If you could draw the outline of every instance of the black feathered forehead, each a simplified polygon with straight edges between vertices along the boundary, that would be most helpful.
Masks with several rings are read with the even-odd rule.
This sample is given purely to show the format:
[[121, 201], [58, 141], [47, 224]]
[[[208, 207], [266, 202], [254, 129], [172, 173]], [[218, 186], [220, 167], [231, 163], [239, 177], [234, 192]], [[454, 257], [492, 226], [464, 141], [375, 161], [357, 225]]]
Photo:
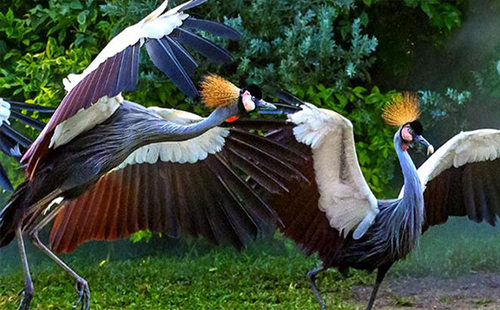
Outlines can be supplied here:
[[256, 97], [258, 99], [262, 99], [262, 92], [260, 88], [260, 87], [255, 84], [250, 84], [244, 89], [247, 90], [248, 90], [252, 96]]
[[423, 131], [423, 127], [422, 123], [418, 120], [416, 120], [414, 121], [409, 123], [410, 127], [411, 127], [415, 134], [420, 135], [422, 135]]

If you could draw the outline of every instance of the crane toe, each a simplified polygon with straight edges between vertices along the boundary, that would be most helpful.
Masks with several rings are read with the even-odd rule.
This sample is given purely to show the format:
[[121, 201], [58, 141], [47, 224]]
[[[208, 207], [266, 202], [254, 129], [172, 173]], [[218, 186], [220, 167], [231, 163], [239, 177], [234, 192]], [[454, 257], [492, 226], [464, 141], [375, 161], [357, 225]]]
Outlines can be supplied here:
[[82, 310], [89, 310], [90, 308], [90, 292], [89, 288], [88, 283], [85, 279], [81, 278], [77, 278], [76, 286], [75, 287], [77, 291], [79, 296], [77, 301], [76, 302], [73, 307], [73, 309], [77, 309], [80, 304]]

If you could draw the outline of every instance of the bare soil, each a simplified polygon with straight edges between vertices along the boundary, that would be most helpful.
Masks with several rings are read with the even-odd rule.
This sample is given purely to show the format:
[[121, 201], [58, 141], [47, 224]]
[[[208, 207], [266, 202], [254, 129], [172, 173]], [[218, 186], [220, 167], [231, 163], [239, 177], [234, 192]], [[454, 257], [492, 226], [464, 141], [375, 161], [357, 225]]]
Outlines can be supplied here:
[[[374, 307], [375, 309], [396, 310], [427, 309], [446, 309], [467, 310], [471, 309], [494, 310], [500, 310], [500, 273], [476, 273], [449, 279], [439, 278], [439, 275], [420, 278], [387, 278], [382, 284]], [[355, 286], [353, 293], [354, 302], [359, 305], [360, 309], [364, 309], [369, 299], [372, 288], [369, 286]]]

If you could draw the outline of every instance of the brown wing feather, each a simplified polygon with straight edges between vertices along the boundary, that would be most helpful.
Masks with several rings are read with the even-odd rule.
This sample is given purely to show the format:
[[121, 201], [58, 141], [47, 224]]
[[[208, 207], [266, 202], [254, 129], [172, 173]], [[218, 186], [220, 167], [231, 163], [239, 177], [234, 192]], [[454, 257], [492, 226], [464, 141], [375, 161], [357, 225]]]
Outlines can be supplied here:
[[450, 216], [466, 216], [473, 221], [478, 222], [484, 221], [494, 226], [497, 218], [500, 214], [500, 158], [496, 160], [470, 163], [458, 168], [453, 167], [444, 171], [429, 182], [424, 192], [424, 198], [426, 217], [423, 231], [427, 230], [430, 226], [442, 224], [446, 222]]
[[[274, 212], [267, 204], [236, 172], [238, 165], [233, 165], [230, 161], [235, 152], [248, 159], [248, 164], [256, 167], [249, 176], [255, 176], [255, 180], [266, 180], [259, 183], [265, 191], [269, 188], [274, 192], [281, 193], [289, 191], [290, 180], [302, 180], [306, 178], [291, 165], [305, 160], [305, 156], [295, 151], [291, 151], [277, 143], [268, 139], [263, 139], [255, 134], [241, 134], [240, 129], [232, 127], [222, 152], [209, 156], [204, 160], [191, 164], [160, 162], [153, 164], [134, 164], [104, 175], [95, 186], [76, 199], [68, 203], [56, 218], [50, 237], [51, 247], [57, 252], [71, 252], [81, 243], [91, 240], [114, 240], [124, 238], [137, 231], [148, 229], [154, 232], [162, 232], [177, 238], [180, 232], [195, 236], [202, 236], [215, 243], [228, 242], [237, 247], [241, 247], [245, 242], [256, 237], [258, 233], [267, 229], [275, 218]], [[279, 177], [269, 172], [271, 163], [274, 171], [279, 171]], [[231, 139], [234, 135], [238, 140]], [[282, 154], [284, 159], [278, 158]]]
[[[319, 193], [315, 179], [314, 169], [312, 160], [304, 164], [295, 165], [311, 183], [307, 185], [295, 183], [291, 188], [297, 188], [290, 193], [279, 195], [268, 196], [269, 202], [276, 212], [283, 223], [283, 227], [280, 228], [285, 235], [293, 240], [302, 247], [303, 251], [309, 256], [317, 252], [325, 267], [337, 265], [344, 242], [338, 231], [330, 226], [324, 212], [318, 208]], [[311, 152], [310, 148], [296, 141], [291, 128], [286, 128], [275, 131], [268, 137], [276, 140], [292, 149], [298, 150], [302, 153], [311, 156]]]

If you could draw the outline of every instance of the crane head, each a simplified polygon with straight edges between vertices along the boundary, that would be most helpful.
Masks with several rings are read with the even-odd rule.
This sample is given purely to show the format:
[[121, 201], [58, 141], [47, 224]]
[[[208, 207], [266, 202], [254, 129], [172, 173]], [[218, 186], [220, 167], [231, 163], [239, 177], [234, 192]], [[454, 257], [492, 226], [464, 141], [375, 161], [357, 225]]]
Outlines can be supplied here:
[[240, 109], [245, 111], [250, 112], [255, 110], [259, 111], [264, 110], [275, 110], [278, 108], [274, 104], [267, 102], [262, 99], [262, 91], [258, 86], [254, 84], [250, 84], [244, 89], [240, 93], [239, 103], [241, 104]]
[[252, 84], [243, 89], [238, 88], [232, 83], [217, 75], [207, 75], [201, 84], [201, 98], [205, 105], [210, 108], [217, 108], [222, 107], [229, 108], [235, 111], [234, 115], [230, 120], [236, 120], [239, 115], [255, 111], [262, 111], [277, 110], [276, 106], [261, 99], [262, 95], [260, 88], [256, 85]]
[[401, 137], [402, 143], [401, 147], [406, 150], [415, 143], [421, 144], [425, 147], [427, 151], [427, 155], [431, 155], [434, 151], [434, 147], [422, 136], [423, 131], [423, 127], [420, 121], [416, 120], [408, 123], [402, 126], [399, 132]]

